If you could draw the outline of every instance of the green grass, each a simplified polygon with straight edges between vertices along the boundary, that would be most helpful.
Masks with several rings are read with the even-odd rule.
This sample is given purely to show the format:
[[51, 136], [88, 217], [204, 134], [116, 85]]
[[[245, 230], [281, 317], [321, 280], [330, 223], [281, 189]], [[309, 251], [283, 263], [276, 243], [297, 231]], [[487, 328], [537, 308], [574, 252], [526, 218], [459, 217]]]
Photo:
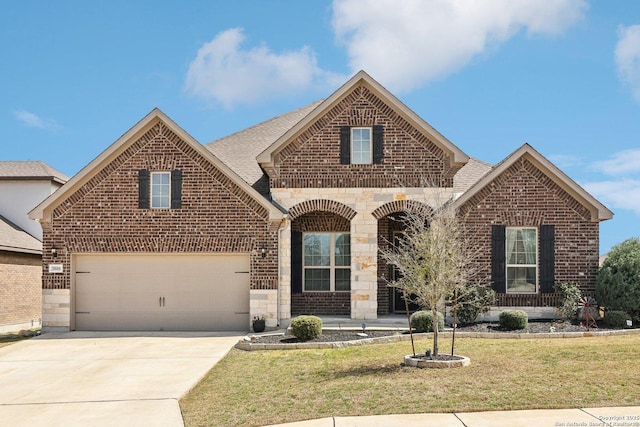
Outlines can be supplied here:
[[[539, 340], [457, 338], [456, 353], [469, 356], [473, 362], [470, 367], [451, 369], [420, 369], [404, 367], [400, 364], [404, 355], [411, 353], [410, 342], [384, 344], [328, 350], [299, 350], [246, 352], [234, 349], [208, 373], [205, 378], [179, 402], [186, 426], [255, 426], [334, 416], [444, 412], [640, 405], [640, 335], [626, 336]], [[416, 349], [423, 349], [431, 345], [431, 340], [419, 340]], [[440, 345], [441, 353], [450, 347], [450, 340], [442, 339]]]

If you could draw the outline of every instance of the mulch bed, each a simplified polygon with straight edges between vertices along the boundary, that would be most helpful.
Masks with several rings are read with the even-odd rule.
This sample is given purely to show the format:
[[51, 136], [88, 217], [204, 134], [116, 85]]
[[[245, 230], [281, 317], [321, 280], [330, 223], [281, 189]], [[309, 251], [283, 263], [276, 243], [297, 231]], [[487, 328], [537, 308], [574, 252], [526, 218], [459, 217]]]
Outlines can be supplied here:
[[[575, 323], [558, 321], [530, 321], [526, 329], [512, 331], [508, 331], [501, 329], [498, 323], [480, 323], [464, 326], [459, 326], [456, 332], [497, 333], [534, 333], [567, 332], [606, 331], [611, 330], [603, 325], [599, 323], [598, 328], [587, 328], [579, 323]], [[251, 342], [265, 344], [286, 344], [307, 342], [308, 343], [316, 343], [350, 341], [394, 335], [401, 333], [408, 334], [408, 332], [402, 332], [391, 330], [366, 330], [367, 338], [357, 334], [362, 331], [352, 330], [325, 330], [321, 336], [315, 339], [306, 341], [302, 341], [291, 335], [268, 335], [252, 336]]]

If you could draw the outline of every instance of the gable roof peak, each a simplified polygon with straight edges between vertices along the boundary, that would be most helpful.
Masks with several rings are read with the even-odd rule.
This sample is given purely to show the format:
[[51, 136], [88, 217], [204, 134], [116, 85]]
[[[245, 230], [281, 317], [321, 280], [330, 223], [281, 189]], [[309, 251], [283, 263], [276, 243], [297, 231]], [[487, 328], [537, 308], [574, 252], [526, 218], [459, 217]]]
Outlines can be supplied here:
[[392, 108], [410, 124], [425, 134], [450, 157], [452, 164], [463, 165], [469, 160], [468, 156], [423, 119], [404, 104], [395, 96], [363, 70], [360, 70], [298, 123], [290, 129], [257, 156], [257, 162], [266, 166], [273, 163], [273, 156], [280, 151], [308, 127], [325, 114], [358, 86], [364, 83], [375, 95]]
[[528, 143], [525, 142], [517, 149], [496, 165], [457, 199], [455, 201], [453, 206], [457, 208], [460, 207], [506, 170], [520, 160], [525, 159], [529, 160], [533, 165], [539, 169], [561, 188], [590, 210], [591, 214], [591, 220], [595, 222], [607, 220], [613, 218], [613, 213], [605, 206], [550, 161], [541, 154]]

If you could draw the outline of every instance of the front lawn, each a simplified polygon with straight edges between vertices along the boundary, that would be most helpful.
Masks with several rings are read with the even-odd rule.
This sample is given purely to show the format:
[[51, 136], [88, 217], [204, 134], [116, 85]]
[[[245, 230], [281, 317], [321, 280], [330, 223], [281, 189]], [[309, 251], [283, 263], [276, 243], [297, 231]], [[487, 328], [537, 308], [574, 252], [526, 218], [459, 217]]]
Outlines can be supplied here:
[[[186, 426], [255, 426], [334, 416], [527, 409], [640, 405], [640, 334], [628, 336], [535, 340], [456, 338], [456, 353], [468, 356], [472, 359], [471, 367], [435, 370], [410, 368], [399, 365], [404, 355], [412, 352], [410, 342], [383, 344], [327, 350], [303, 350], [246, 352], [234, 349], [208, 373], [205, 378], [179, 402]], [[441, 353], [450, 349], [450, 339], [441, 339]], [[420, 339], [416, 348], [423, 349], [431, 345], [431, 340]]]

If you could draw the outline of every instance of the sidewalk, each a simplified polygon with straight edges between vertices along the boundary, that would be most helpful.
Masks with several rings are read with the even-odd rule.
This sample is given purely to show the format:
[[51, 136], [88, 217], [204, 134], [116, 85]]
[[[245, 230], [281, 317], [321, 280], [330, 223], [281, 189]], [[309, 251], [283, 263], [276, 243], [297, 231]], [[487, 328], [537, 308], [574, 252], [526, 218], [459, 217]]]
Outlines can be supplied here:
[[282, 427], [405, 427], [409, 425], [424, 426], [453, 427], [564, 427], [575, 426], [594, 427], [598, 426], [625, 427], [640, 427], [640, 406], [632, 407], [613, 407], [574, 409], [508, 411], [475, 412], [467, 413], [384, 415], [376, 416], [344, 417], [334, 417], [276, 425]]

